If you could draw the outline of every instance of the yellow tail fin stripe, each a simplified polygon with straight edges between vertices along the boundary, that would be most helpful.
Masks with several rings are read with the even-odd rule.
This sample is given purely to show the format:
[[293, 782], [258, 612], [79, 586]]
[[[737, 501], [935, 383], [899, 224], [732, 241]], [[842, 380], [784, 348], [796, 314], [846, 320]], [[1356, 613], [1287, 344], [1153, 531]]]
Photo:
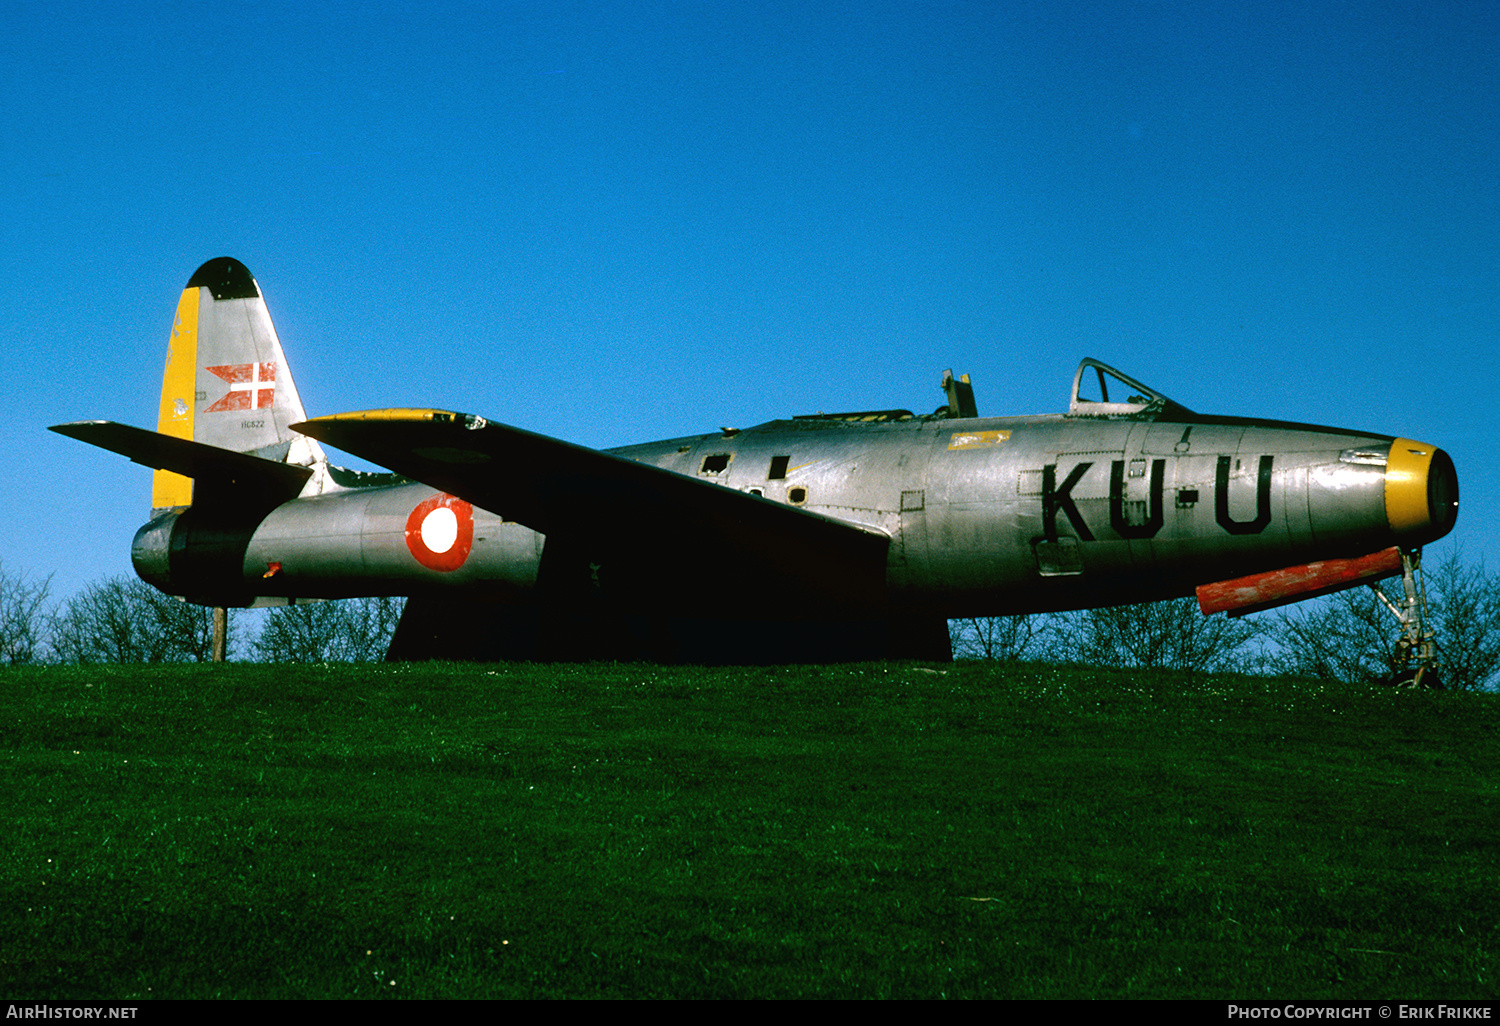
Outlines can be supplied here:
[[[157, 429], [160, 433], [189, 440], [193, 440], [200, 288], [195, 286], [184, 289], [178, 305], [170, 339], [161, 395]], [[173, 472], [158, 469], [153, 478], [152, 506], [154, 510], [192, 504], [192, 479]]]

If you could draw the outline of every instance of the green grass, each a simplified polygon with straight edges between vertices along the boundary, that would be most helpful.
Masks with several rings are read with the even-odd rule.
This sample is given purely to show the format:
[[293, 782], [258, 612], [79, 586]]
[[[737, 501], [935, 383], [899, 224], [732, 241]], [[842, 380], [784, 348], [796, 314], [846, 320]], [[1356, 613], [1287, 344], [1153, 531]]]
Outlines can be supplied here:
[[1048, 667], [959, 664], [939, 669], [880, 665], [717, 670], [604, 665], [557, 667], [456, 665], [13, 669], [0, 674], [0, 826], [0, 991], [25, 999], [240, 997], [905, 997], [1494, 998], [1500, 939], [1500, 824], [1495, 697], [1234, 677], [1189, 678]]

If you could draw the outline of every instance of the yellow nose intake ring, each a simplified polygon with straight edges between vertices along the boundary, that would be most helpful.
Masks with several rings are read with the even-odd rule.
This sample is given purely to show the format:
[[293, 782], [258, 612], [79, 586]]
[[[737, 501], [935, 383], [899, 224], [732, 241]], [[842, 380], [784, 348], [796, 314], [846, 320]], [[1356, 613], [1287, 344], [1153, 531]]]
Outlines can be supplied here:
[[1422, 544], [1447, 534], [1456, 520], [1458, 501], [1457, 477], [1451, 458], [1437, 447], [1399, 437], [1391, 444], [1386, 468], [1385, 500], [1388, 523], [1392, 531], [1413, 544]]

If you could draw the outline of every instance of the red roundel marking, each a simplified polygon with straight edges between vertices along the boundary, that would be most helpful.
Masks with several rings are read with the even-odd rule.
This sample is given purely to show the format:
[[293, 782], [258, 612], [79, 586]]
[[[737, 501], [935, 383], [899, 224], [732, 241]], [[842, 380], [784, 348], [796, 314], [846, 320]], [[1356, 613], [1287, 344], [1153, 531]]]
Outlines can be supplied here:
[[420, 503], [408, 517], [405, 530], [405, 540], [408, 548], [417, 561], [427, 568], [442, 572], [450, 572], [461, 568], [471, 550], [473, 541], [473, 517], [471, 504], [446, 493], [439, 493]]

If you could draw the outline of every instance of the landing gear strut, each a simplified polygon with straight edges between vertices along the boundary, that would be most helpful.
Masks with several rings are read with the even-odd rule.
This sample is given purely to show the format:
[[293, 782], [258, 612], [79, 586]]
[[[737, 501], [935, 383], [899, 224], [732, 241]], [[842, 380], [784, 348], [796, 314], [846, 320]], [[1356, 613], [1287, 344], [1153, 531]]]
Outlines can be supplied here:
[[1434, 631], [1427, 624], [1427, 599], [1424, 580], [1421, 575], [1421, 550], [1402, 550], [1402, 571], [1403, 593], [1399, 602], [1393, 601], [1375, 584], [1370, 585], [1372, 591], [1397, 619], [1403, 632], [1390, 659], [1391, 673], [1389, 681], [1393, 686], [1412, 688], [1420, 687], [1441, 688], [1442, 684], [1437, 671], [1438, 662]]

